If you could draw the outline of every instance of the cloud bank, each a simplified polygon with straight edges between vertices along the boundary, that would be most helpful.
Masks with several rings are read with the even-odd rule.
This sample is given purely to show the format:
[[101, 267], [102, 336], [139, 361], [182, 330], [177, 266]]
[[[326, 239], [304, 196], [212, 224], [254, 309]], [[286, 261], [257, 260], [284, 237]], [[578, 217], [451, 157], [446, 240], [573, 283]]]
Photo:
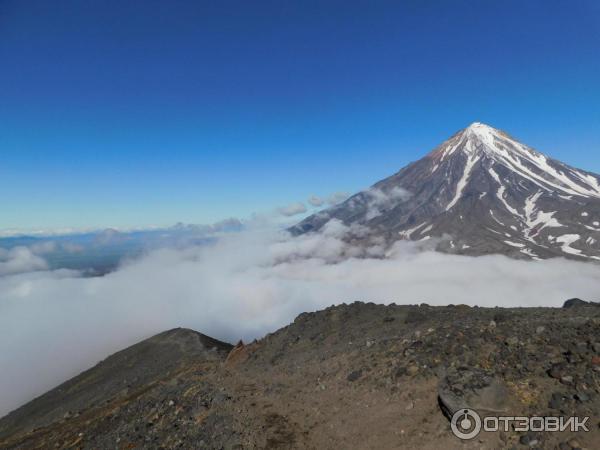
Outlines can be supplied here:
[[270, 229], [257, 229], [228, 234], [209, 244], [156, 250], [103, 277], [85, 278], [74, 271], [62, 270], [12, 274], [0, 279], [0, 416], [94, 364], [111, 353], [155, 333], [177, 326], [189, 327], [220, 339], [232, 342], [256, 338], [287, 324], [299, 313], [357, 300], [385, 303], [442, 305], [463, 303], [482, 306], [560, 306], [565, 299], [576, 296], [591, 299], [600, 291], [600, 269], [597, 265], [559, 259], [542, 261], [519, 261], [500, 256], [470, 257], [437, 253], [419, 243], [399, 242], [390, 250], [375, 241], [365, 248], [346, 244], [366, 231], [360, 227], [349, 227], [332, 220], [320, 233], [291, 238], [287, 233]]

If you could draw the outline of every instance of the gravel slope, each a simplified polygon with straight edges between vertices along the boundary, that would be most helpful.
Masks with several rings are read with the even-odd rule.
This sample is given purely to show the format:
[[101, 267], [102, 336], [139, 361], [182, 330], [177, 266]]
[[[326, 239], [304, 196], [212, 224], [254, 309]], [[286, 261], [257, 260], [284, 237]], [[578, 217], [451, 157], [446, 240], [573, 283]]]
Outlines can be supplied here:
[[[416, 448], [600, 448], [600, 307], [575, 302], [566, 308], [524, 308], [520, 309], [378, 305], [358, 302], [300, 315], [292, 324], [249, 345], [229, 346], [189, 330], [172, 330], [131, 347], [0, 420], [0, 448], [64, 448], [117, 449], [151, 448], [355, 448], [359, 449]], [[460, 407], [472, 407], [484, 414], [499, 410], [503, 415], [566, 415], [589, 416], [589, 432], [537, 433], [508, 432], [482, 433], [472, 441], [460, 441], [451, 433], [448, 416]]]

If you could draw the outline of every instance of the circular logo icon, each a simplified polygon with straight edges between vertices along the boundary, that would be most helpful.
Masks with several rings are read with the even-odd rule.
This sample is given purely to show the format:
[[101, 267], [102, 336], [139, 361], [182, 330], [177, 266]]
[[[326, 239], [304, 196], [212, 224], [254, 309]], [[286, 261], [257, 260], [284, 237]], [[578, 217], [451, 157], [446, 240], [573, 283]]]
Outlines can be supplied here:
[[461, 409], [456, 411], [451, 420], [451, 428], [454, 435], [463, 440], [467, 440], [472, 439], [480, 433], [482, 424], [480, 416], [474, 411], [470, 409]]

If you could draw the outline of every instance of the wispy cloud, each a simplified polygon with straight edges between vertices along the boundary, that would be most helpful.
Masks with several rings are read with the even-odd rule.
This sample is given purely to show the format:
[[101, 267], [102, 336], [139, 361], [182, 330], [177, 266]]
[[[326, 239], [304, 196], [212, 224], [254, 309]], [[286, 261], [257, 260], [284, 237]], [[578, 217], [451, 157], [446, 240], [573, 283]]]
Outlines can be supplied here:
[[397, 204], [408, 200], [412, 195], [410, 192], [403, 188], [396, 186], [387, 192], [377, 188], [371, 188], [364, 192], [367, 197], [367, 212], [365, 218], [369, 220], [382, 214], [382, 212], [397, 205]]
[[345, 192], [336, 192], [334, 193], [329, 195], [326, 200], [329, 205], [332, 206], [342, 202], [348, 198], [349, 194]]
[[321, 207], [325, 202], [323, 199], [317, 196], [314, 195], [310, 197], [307, 200], [310, 205], [316, 207]]
[[278, 208], [277, 210], [280, 214], [284, 216], [289, 217], [305, 213], [307, 210], [306, 206], [301, 202], [295, 202], [286, 206]]

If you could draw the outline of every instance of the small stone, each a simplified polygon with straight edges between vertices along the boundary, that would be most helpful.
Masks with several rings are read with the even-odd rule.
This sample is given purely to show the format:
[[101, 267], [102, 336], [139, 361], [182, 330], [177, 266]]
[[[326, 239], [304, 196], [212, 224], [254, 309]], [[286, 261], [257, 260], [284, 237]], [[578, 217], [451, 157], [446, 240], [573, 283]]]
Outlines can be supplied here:
[[526, 445], [532, 447], [538, 444], [539, 441], [537, 439], [534, 435], [530, 434], [524, 434], [526, 435], [522, 435], [519, 439], [519, 441], [522, 445]]
[[536, 334], [541, 334], [545, 331], [545, 327], [543, 326], [538, 326], [536, 329]]
[[506, 339], [505, 343], [510, 346], [514, 346], [518, 344], [519, 343], [519, 339], [516, 337], [508, 337], [510, 338]]
[[413, 376], [417, 374], [419, 370], [418, 366], [411, 364], [406, 369], [406, 373], [411, 376]]
[[374, 342], [369, 340], [367, 340], [366, 343], [366, 347], [369, 348], [374, 344]]
[[175, 404], [173, 400], [171, 400], [168, 402], [168, 406], [173, 406]]
[[553, 364], [549, 370], [547, 372], [549, 376], [556, 379], [561, 379], [562, 375], [564, 368], [565, 367], [561, 364]]
[[359, 379], [362, 375], [362, 370], [354, 370], [356, 371], [352, 371], [347, 377], [347, 381], [352, 382], [353, 382]]
[[565, 404], [567, 400], [567, 399], [563, 394], [559, 393], [553, 393], [550, 400], [548, 404], [549, 407], [556, 410], [561, 410]]
[[577, 440], [573, 438], [568, 441], [567, 442], [567, 443], [572, 449], [581, 448], [581, 444]]
[[492, 330], [496, 328], [497, 326], [496, 321], [492, 320], [491, 320], [488, 326], [488, 328]]
[[573, 382], [573, 377], [569, 375], [565, 375], [567, 376], [562, 376], [560, 379], [561, 383], [568, 385], [571, 385]]
[[592, 348], [596, 353], [600, 353], [600, 342], [596, 342], [592, 344]]
[[589, 395], [583, 392], [577, 392], [575, 395], [576, 400], [577, 400], [580, 402], [585, 402], [589, 400]]
[[565, 442], [563, 442], [559, 444], [559, 450], [571, 450], [571, 448], [569, 444]]
[[578, 341], [576, 344], [577, 349], [580, 351], [584, 352], [587, 350], [588, 344], [586, 341]]

